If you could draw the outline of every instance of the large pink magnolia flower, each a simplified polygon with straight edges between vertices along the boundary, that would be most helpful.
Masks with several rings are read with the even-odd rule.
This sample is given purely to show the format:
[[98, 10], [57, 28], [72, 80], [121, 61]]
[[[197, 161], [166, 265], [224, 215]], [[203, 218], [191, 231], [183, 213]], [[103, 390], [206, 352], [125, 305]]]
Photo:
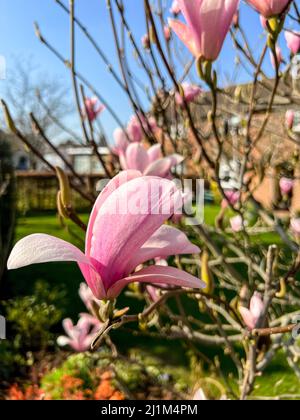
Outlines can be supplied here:
[[203, 57], [204, 59], [213, 61], [217, 59], [223, 45], [225, 38], [232, 23], [233, 18], [237, 10], [239, 4], [239, 0], [178, 0], [178, 4], [185, 19], [186, 19], [187, 25], [177, 20], [169, 19], [169, 25], [175, 32], [181, 40], [190, 50], [196, 58]]
[[86, 98], [85, 101], [85, 106], [83, 110], [83, 114], [86, 119], [86, 117], [88, 118], [90, 122], [92, 122], [97, 118], [99, 114], [101, 114], [105, 108], [105, 106], [104, 105], [99, 103], [98, 99], [95, 97], [91, 98]]
[[73, 245], [55, 237], [43, 234], [35, 234], [25, 237], [16, 244], [12, 251], [8, 261], [8, 269], [15, 269], [37, 263], [64, 261], [73, 261], [77, 262], [88, 285], [97, 299], [115, 299], [126, 285], [133, 282], [139, 282], [159, 284], [167, 284], [191, 288], [204, 287], [204, 283], [197, 278], [185, 272], [172, 267], [150, 266], [135, 272], [137, 266], [158, 257], [165, 258], [171, 255], [182, 254], [199, 253], [199, 248], [191, 243], [183, 233], [175, 228], [162, 224], [182, 207], [182, 195], [173, 182], [166, 179], [150, 176], [144, 177], [137, 171], [127, 171], [121, 173], [111, 180], [98, 197], [91, 213], [87, 231], [85, 253]]
[[300, 34], [299, 32], [291, 31], [285, 31], [285, 37], [287, 44], [287, 46], [293, 55], [297, 55], [300, 51]]
[[266, 18], [269, 18], [277, 15], [281, 15], [285, 11], [292, 0], [246, 0], [249, 4], [253, 6], [258, 12]]
[[246, 326], [251, 330], [255, 328], [256, 328], [258, 320], [259, 320], [263, 313], [264, 308], [264, 304], [261, 296], [259, 292], [255, 292], [252, 297], [250, 301], [250, 309], [241, 306], [239, 307], [239, 311], [241, 315]]
[[127, 148], [125, 153], [121, 152], [119, 156], [122, 169], [126, 170], [130, 169], [139, 171], [142, 175], [150, 175], [165, 178], [171, 178], [171, 168], [177, 166], [184, 160], [183, 156], [176, 154], [174, 154], [164, 158], [161, 152], [161, 145], [157, 144], [146, 150], [141, 143], [131, 143]]
[[59, 346], [64, 346], [68, 345], [74, 350], [78, 352], [84, 352], [90, 349], [91, 344], [96, 334], [99, 330], [101, 326], [101, 322], [91, 315], [84, 313], [85, 314], [80, 314], [80, 318], [77, 324], [75, 326], [70, 318], [63, 320], [63, 327], [67, 335], [58, 337], [57, 342]]

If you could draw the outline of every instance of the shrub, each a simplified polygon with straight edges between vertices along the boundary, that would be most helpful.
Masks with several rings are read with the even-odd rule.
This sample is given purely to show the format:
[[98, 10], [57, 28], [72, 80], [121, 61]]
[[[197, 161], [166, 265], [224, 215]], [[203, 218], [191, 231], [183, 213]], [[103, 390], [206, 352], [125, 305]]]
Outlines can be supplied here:
[[15, 213], [15, 182], [13, 166], [11, 149], [9, 144], [2, 133], [0, 131], [0, 284], [5, 269], [7, 257], [10, 250], [14, 231]]
[[54, 335], [51, 329], [59, 323], [63, 315], [61, 308], [63, 305], [63, 301], [65, 294], [63, 290], [56, 288], [51, 289], [48, 284], [42, 281], [38, 281], [35, 286], [33, 295], [21, 297], [17, 297], [4, 303], [6, 311], [6, 318], [9, 324], [9, 328], [13, 337], [14, 347], [18, 349], [29, 349], [30, 351], [39, 350], [43, 350], [54, 344]]

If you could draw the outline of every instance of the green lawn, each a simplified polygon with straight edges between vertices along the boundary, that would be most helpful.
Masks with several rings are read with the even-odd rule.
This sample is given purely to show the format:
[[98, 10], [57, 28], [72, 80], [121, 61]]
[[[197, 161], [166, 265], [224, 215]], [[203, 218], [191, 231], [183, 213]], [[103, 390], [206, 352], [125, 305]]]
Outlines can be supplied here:
[[[45, 280], [53, 286], [59, 286], [65, 289], [67, 293], [65, 311], [65, 316], [70, 316], [76, 319], [78, 313], [85, 310], [78, 296], [78, 286], [83, 279], [77, 265], [73, 263], [52, 263], [32, 266], [14, 271], [8, 272], [7, 284], [10, 295], [21, 295], [30, 294], [37, 280]], [[19, 240], [25, 236], [34, 233], [47, 233], [72, 242], [83, 249], [84, 234], [77, 228], [68, 223], [68, 228], [62, 228], [55, 214], [45, 213], [18, 218], [15, 241]], [[124, 350], [139, 348], [154, 354], [166, 360], [168, 364], [187, 366], [186, 348], [183, 342], [170, 343], [162, 340], [156, 340], [152, 338], [134, 336], [126, 331], [118, 331], [112, 336]], [[262, 378], [257, 379], [258, 388], [254, 391], [256, 395], [266, 395], [271, 396], [281, 394], [300, 393], [300, 384], [285, 361], [283, 355], [279, 355]], [[219, 210], [218, 206], [210, 206], [206, 208], [205, 219], [206, 223], [212, 224]], [[254, 238], [253, 242], [258, 244], [278, 241], [278, 236], [273, 233]], [[139, 309], [135, 300], [131, 300], [122, 296], [119, 302], [122, 308], [122, 304], [131, 306], [133, 312]], [[224, 362], [224, 358], [220, 350], [200, 349], [210, 355], [214, 352], [220, 355]], [[89, 216], [83, 213], [82, 218], [86, 222]], [[231, 368], [227, 364], [227, 369]]]

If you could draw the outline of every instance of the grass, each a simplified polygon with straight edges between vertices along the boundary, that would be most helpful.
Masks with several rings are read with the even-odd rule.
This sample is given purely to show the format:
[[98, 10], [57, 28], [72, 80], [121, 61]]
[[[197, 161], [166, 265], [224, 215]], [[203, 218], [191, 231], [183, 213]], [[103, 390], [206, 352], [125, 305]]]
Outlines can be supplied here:
[[[85, 310], [78, 296], [79, 283], [83, 281], [82, 276], [76, 264], [72, 263], [53, 263], [36, 265], [9, 272], [6, 283], [10, 295], [26, 295], [30, 294], [37, 280], [45, 280], [51, 285], [64, 287], [67, 292], [65, 315], [76, 319], [79, 312]], [[184, 342], [167, 342], [163, 340], [134, 336], [125, 330], [113, 333], [113, 339], [120, 345], [122, 350], [139, 351], [145, 351], [160, 357], [169, 365], [188, 367], [189, 361]], [[15, 240], [19, 240], [25, 236], [34, 233], [45, 233], [56, 236], [83, 248], [84, 235], [77, 227], [69, 224], [63, 229], [54, 213], [42, 213], [18, 218]], [[299, 382], [288, 365], [283, 354], [279, 354], [262, 377], [258, 378], [254, 395], [274, 396], [280, 394], [297, 394], [300, 387]], [[253, 245], [258, 247], [270, 243], [279, 243], [278, 235], [268, 233], [264, 235], [254, 236]], [[216, 206], [208, 206], [205, 213], [205, 222], [212, 225], [220, 208]], [[120, 302], [120, 307], [124, 304], [132, 307], [132, 311], [138, 310], [136, 301], [121, 297]], [[211, 356], [213, 352], [221, 357], [222, 362], [228, 363], [220, 349], [213, 350], [209, 349], [200, 349]], [[87, 222], [88, 214], [81, 214], [82, 219]], [[230, 370], [230, 365], [226, 365], [226, 369]]]

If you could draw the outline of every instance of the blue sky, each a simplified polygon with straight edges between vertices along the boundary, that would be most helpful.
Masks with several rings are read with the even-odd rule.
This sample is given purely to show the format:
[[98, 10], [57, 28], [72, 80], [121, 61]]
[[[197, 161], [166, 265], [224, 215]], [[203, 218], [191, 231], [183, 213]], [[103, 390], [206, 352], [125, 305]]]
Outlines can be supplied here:
[[[41, 31], [50, 42], [57, 47], [64, 56], [69, 57], [69, 38], [68, 17], [56, 4], [54, 0], [0, 0], [0, 54], [6, 58], [8, 73], [14, 65], [14, 56], [25, 57], [32, 56], [35, 62], [39, 65], [41, 70], [52, 76], [60, 78], [62, 82], [69, 86], [70, 82], [68, 73], [52, 54], [38, 41], [34, 34], [32, 22], [36, 21], [40, 24]], [[127, 99], [112, 79], [85, 38], [79, 35], [77, 39], [78, 53], [77, 51], [78, 68], [97, 88], [110, 103], [122, 121], [126, 122], [132, 112]], [[97, 40], [113, 64], [117, 65], [115, 51], [106, 6], [106, 0], [76, 0], [76, 13]], [[242, 5], [241, 18], [254, 50], [259, 52], [264, 42], [264, 35], [258, 19], [258, 15], [249, 8]], [[124, 0], [128, 17], [138, 41], [145, 32], [145, 26], [142, 8], [143, 0]], [[215, 64], [216, 69], [222, 74], [221, 81], [232, 80], [232, 76], [235, 72], [234, 65], [235, 54], [229, 37], [225, 43], [221, 56]], [[110, 136], [116, 124], [106, 110], [102, 116], [102, 122]], [[244, 71], [240, 70], [235, 75], [236, 81], [245, 81], [250, 78]], [[142, 80], [145, 80], [136, 64], [133, 57], [131, 63], [132, 67], [139, 75]], [[77, 120], [72, 116], [71, 123], [74, 129], [78, 128]], [[0, 93], [5, 90], [5, 81], [0, 80]], [[272, 71], [268, 58], [265, 63], [267, 72]], [[284, 38], [280, 42], [286, 54]]]

